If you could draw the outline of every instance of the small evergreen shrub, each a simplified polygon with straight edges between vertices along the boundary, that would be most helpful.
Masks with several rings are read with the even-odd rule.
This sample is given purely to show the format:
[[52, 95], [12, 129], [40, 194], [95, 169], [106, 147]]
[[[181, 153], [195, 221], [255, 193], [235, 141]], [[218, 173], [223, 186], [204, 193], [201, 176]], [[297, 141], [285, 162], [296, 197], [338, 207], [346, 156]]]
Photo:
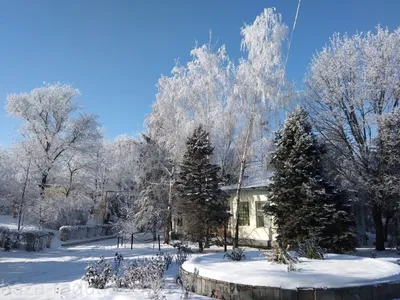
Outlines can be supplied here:
[[246, 257], [244, 253], [244, 250], [239, 248], [234, 248], [231, 253], [227, 253], [224, 255], [224, 259], [225, 257], [229, 260], [234, 261], [240, 261], [245, 259]]
[[274, 262], [279, 264], [283, 264], [287, 265], [287, 270], [288, 272], [297, 270], [295, 264], [299, 263], [299, 261], [297, 257], [291, 255], [288, 250], [289, 248], [289, 244], [286, 249], [282, 249], [281, 247], [275, 247], [272, 251], [268, 252], [266, 252], [262, 255], [266, 256], [267, 260], [271, 262]]
[[297, 251], [299, 256], [308, 258], [309, 259], [324, 259], [324, 253], [323, 249], [319, 246], [315, 239], [308, 239], [310, 240], [305, 240], [305, 241], [298, 244], [298, 251]]

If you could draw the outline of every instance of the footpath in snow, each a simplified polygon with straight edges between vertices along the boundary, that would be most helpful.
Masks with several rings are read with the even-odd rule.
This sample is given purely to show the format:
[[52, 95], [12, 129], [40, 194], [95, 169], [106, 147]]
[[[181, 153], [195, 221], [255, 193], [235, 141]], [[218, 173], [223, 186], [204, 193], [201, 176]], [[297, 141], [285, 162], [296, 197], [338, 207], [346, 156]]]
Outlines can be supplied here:
[[[23, 249], [13, 250], [9, 252], [0, 251], [0, 299], [15, 300], [97, 300], [101, 299], [110, 300], [136, 300], [149, 299], [149, 290], [136, 290], [109, 288], [101, 289], [89, 288], [87, 283], [81, 280], [89, 263], [97, 262], [102, 254], [105, 259], [114, 259], [116, 251], [124, 256], [124, 263], [129, 264], [129, 261], [141, 257], [153, 257], [158, 253], [158, 246], [152, 243], [142, 243], [135, 241], [132, 251], [129, 246], [117, 248], [117, 238], [89, 243], [81, 245], [61, 247], [61, 243], [57, 235], [51, 249], [39, 252], [27, 252]], [[174, 300], [181, 299], [182, 293], [181, 287], [175, 283], [178, 272], [177, 264], [173, 264], [164, 274], [165, 284], [163, 292], [167, 300]], [[7, 226], [11, 228], [16, 228], [16, 220], [9, 216], [0, 216], [0, 226]], [[162, 251], [176, 253], [176, 249], [168, 245], [162, 245]], [[211, 299], [201, 296], [193, 295], [192, 299]]]

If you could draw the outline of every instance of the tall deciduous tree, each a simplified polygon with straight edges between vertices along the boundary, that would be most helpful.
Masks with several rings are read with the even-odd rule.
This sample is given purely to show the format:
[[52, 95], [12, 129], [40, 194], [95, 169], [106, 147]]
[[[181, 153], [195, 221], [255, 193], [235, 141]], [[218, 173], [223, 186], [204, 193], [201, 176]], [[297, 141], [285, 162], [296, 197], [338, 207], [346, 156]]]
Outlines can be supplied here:
[[271, 111], [279, 107], [283, 104], [286, 94], [282, 88], [286, 83], [284, 79], [283, 45], [287, 37], [288, 30], [286, 25], [282, 23], [282, 18], [280, 14], [276, 14], [273, 8], [268, 8], [256, 18], [252, 25], [246, 25], [241, 29], [242, 39], [242, 50], [247, 51], [248, 55], [246, 59], [241, 59], [235, 75], [235, 83], [234, 88], [238, 106], [240, 110], [238, 128], [240, 133], [236, 140], [237, 144], [238, 156], [240, 160], [236, 197], [236, 207], [235, 226], [234, 247], [238, 247], [239, 239], [239, 208], [240, 202], [242, 181], [251, 151], [256, 142], [261, 140], [267, 128], [268, 120], [266, 119]]
[[[400, 28], [393, 32], [378, 26], [376, 33], [361, 33], [351, 36], [335, 34], [331, 39], [331, 43], [313, 57], [310, 68], [305, 80], [307, 91], [306, 101], [316, 128], [332, 147], [336, 148], [338, 155], [335, 166], [337, 171], [352, 187], [356, 187], [365, 205], [369, 208], [375, 224], [377, 250], [384, 250], [384, 236], [383, 215], [386, 208], [391, 206], [392, 197], [386, 197], [380, 188], [385, 180], [382, 171], [381, 154], [376, 155], [374, 144], [383, 145], [378, 128], [378, 119], [390, 113], [398, 107], [400, 98]], [[379, 151], [384, 151], [380, 146]]]
[[[59, 161], [75, 152], [85, 150], [82, 146], [92, 140], [96, 140], [100, 138], [99, 126], [95, 118], [91, 115], [81, 113], [75, 99], [79, 94], [78, 90], [69, 85], [57, 83], [55, 84], [48, 84], [43, 87], [37, 88], [28, 93], [12, 94], [7, 96], [7, 101], [6, 108], [9, 114], [15, 117], [23, 119], [23, 123], [20, 129], [20, 133], [24, 139], [24, 143], [30, 143], [29, 147], [32, 151], [26, 154], [30, 156], [33, 167], [34, 165], [40, 173], [40, 178], [38, 184], [40, 187], [41, 203], [45, 198], [45, 191], [48, 185], [49, 175], [53, 168]], [[43, 223], [41, 217], [42, 213], [40, 209], [39, 216], [39, 222]]]

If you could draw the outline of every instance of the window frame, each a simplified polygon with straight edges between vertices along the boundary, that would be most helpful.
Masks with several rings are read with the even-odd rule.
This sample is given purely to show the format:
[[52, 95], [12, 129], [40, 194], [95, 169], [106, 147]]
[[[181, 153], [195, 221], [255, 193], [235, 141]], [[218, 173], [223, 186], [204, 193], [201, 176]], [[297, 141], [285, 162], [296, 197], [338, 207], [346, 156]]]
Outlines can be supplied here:
[[[265, 227], [266, 224], [265, 219], [266, 217], [263, 209], [268, 203], [268, 201], [256, 201], [255, 204], [255, 211], [256, 223], [256, 227], [259, 228]], [[260, 224], [259, 219], [261, 216], [262, 218], [262, 224]], [[262, 207], [259, 207], [260, 206]]]
[[[248, 201], [244, 201], [239, 203], [239, 208], [238, 206], [239, 212], [239, 226], [250, 226], [250, 206]], [[243, 207], [244, 205], [245, 207], [245, 208]]]

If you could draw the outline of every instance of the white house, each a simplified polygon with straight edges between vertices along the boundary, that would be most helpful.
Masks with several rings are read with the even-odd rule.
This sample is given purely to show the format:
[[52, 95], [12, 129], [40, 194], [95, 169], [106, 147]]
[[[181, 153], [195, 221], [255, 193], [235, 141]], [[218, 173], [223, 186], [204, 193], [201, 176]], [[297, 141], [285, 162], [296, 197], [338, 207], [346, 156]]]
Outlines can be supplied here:
[[[269, 177], [265, 178], [256, 177], [252, 178], [246, 177], [243, 182], [241, 192], [239, 208], [239, 245], [266, 247], [273, 245], [276, 240], [276, 232], [273, 226], [273, 216], [266, 216], [263, 209], [265, 205], [269, 204], [267, 189], [267, 187], [270, 182]], [[229, 194], [229, 205], [232, 216], [230, 219], [228, 229], [228, 235], [233, 237], [235, 232], [236, 216], [236, 193], [237, 185], [232, 185], [221, 188]]]

